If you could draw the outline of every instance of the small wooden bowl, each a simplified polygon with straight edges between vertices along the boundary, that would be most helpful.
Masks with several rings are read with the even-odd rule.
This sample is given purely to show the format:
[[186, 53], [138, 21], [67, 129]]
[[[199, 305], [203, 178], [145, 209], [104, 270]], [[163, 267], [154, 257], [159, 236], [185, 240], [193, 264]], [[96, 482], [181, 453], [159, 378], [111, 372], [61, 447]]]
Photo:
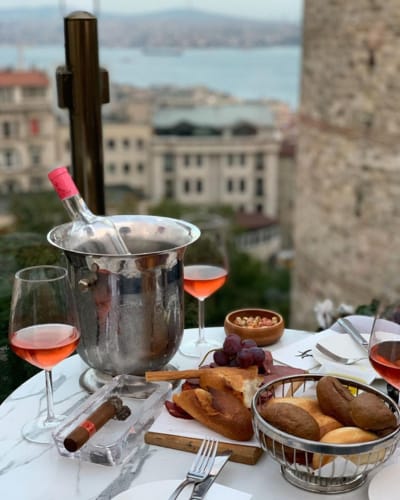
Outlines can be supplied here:
[[[253, 339], [260, 347], [270, 345], [278, 341], [283, 334], [285, 327], [283, 317], [277, 312], [265, 309], [253, 308], [246, 308], [230, 312], [225, 318], [224, 323], [225, 335], [233, 334], [237, 334], [243, 339]], [[276, 316], [279, 320], [274, 324], [270, 326], [251, 327], [238, 325], [234, 322], [237, 317], [258, 317], [271, 319]]]

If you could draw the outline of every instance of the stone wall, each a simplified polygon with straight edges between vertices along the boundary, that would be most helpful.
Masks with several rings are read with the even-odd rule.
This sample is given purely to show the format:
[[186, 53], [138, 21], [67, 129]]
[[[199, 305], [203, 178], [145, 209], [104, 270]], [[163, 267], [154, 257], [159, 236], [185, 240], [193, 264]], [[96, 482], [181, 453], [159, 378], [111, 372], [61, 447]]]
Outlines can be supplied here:
[[313, 311], [316, 302], [330, 297], [337, 305], [342, 302], [353, 304], [369, 303], [373, 298], [400, 298], [400, 158], [400, 10], [398, 0], [304, 0], [304, 17], [302, 81], [296, 176], [296, 194], [294, 223], [295, 263], [293, 274], [291, 327], [312, 328], [317, 326]]

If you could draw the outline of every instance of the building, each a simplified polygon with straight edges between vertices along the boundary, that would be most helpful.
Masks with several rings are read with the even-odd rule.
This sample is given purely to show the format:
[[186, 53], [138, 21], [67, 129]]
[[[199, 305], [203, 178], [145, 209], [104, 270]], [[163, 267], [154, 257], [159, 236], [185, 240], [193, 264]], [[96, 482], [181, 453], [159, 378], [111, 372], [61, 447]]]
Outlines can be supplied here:
[[397, 108], [399, 100], [400, 33], [398, 29], [399, 3], [384, 0], [349, 2], [330, 0], [305, 0], [302, 75], [302, 87], [299, 120], [294, 231], [295, 251], [292, 291], [291, 319], [293, 328], [312, 328], [317, 326], [314, 311], [316, 303], [326, 299], [331, 299], [336, 306], [342, 303], [354, 305], [370, 304], [373, 298], [398, 301], [400, 294], [400, 234], [397, 230], [400, 213], [400, 114]]
[[52, 105], [51, 88], [48, 77], [45, 73], [36, 70], [26, 71], [12, 71], [6, 70], [0, 72], [0, 192], [4, 194], [11, 192], [40, 191], [48, 183], [47, 176], [48, 170], [56, 164], [56, 123]]
[[274, 117], [267, 105], [257, 104], [236, 104], [216, 106], [198, 106], [191, 108], [171, 108], [156, 110], [153, 120], [154, 131], [151, 156], [154, 182], [152, 184], [152, 201], [156, 203], [166, 198], [174, 199], [181, 203], [202, 206], [217, 204], [228, 205], [238, 212], [262, 214], [275, 219], [278, 211], [278, 162], [281, 137], [274, 124]]

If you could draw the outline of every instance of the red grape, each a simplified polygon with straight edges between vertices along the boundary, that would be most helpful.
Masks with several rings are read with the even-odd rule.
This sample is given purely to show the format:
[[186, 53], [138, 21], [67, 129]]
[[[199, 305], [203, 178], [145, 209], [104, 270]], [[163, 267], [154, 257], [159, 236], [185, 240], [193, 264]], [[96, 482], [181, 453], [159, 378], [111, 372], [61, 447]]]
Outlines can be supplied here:
[[241, 351], [237, 353], [236, 359], [239, 366], [239, 367], [243, 368], [247, 368], [255, 364], [253, 356], [250, 349], [242, 349]]
[[214, 360], [217, 365], [222, 366], [226, 366], [228, 365], [230, 360], [228, 355], [222, 350], [218, 350], [214, 352], [213, 357]]
[[265, 353], [263, 349], [259, 347], [252, 347], [248, 350], [251, 351], [253, 357], [254, 363], [255, 364], [259, 366], [262, 366], [265, 359]]
[[255, 340], [251, 339], [245, 339], [241, 341], [241, 344], [242, 348], [246, 348], [257, 347], [257, 344]]
[[222, 347], [224, 352], [229, 355], [233, 355], [238, 353], [241, 349], [242, 348], [240, 335], [239, 336], [235, 334], [229, 334], [225, 339], [225, 340]]

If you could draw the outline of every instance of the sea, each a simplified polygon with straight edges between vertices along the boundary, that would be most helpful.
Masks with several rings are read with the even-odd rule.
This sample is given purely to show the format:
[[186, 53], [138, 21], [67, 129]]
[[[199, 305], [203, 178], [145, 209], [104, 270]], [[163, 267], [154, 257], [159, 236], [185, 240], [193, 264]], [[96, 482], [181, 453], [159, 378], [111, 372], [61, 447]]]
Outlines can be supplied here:
[[[181, 51], [158, 51], [148, 52], [133, 48], [116, 48], [100, 47], [99, 52], [100, 65], [108, 71], [111, 82], [126, 84], [142, 87], [165, 85], [175, 85], [181, 87], [203, 85], [216, 91], [224, 92], [243, 99], [275, 99], [288, 103], [293, 110], [298, 108], [300, 88], [301, 46], [274, 46], [265, 48], [239, 49], [222, 48], [188, 49]], [[10, 67], [24, 69], [36, 68], [44, 70], [55, 79], [55, 72], [57, 67], [65, 64], [65, 52], [63, 46], [19, 46], [1, 45], [0, 50], [0, 69]]]

